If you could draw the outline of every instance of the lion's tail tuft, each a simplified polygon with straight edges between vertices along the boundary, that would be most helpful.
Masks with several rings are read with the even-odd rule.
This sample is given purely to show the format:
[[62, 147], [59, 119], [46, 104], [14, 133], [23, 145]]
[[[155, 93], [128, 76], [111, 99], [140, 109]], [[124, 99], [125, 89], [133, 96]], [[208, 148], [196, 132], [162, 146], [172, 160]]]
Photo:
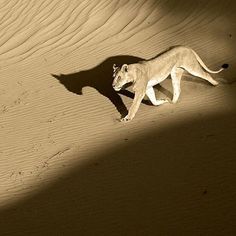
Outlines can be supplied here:
[[230, 65], [226, 63], [221, 66], [223, 69], [227, 69], [229, 66]]

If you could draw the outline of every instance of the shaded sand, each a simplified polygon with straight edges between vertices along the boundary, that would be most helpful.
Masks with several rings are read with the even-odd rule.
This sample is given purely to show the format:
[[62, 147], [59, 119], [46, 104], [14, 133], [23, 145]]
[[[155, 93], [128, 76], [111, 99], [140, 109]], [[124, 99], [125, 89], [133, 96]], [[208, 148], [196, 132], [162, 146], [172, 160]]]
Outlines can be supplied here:
[[[236, 21], [235, 17], [236, 5], [233, 1], [161, 1], [147, 0], [113, 1], [14, 0], [0, 2], [0, 205], [0, 235], [236, 235], [236, 209], [235, 205], [236, 161], [235, 157], [236, 111], [235, 107], [236, 91], [236, 61], [235, 50]], [[135, 62], [141, 58], [148, 59], [169, 47], [178, 44], [187, 45], [196, 50], [206, 64], [212, 69], [218, 69], [221, 64], [230, 63], [229, 69], [213, 77], [220, 82], [220, 86], [214, 87], [185, 73], [182, 83], [182, 94], [177, 105], [168, 104], [158, 107], [151, 106], [144, 100], [134, 120], [126, 125], [117, 120], [125, 114], [132, 103], [133, 94], [128, 90], [119, 95], [112, 90], [112, 65]], [[165, 80], [156, 90], [157, 98], [172, 98], [171, 80]]]

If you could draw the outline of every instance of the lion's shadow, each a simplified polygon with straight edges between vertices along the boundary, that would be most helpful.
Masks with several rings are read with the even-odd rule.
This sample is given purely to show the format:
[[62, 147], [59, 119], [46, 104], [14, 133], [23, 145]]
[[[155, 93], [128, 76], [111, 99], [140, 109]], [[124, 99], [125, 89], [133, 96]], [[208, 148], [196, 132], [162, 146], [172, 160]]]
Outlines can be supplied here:
[[[125, 116], [128, 112], [128, 111], [119, 94], [122, 94], [131, 98], [135, 95], [127, 90], [123, 90], [118, 93], [112, 88], [113, 74], [113, 64], [120, 66], [125, 63], [127, 64], [136, 63], [145, 59], [138, 57], [126, 55], [120, 55], [108, 58], [104, 61], [95, 67], [91, 69], [70, 74], [52, 75], [55, 78], [62, 84], [70, 91], [78, 95], [82, 95], [82, 89], [88, 86], [94, 88], [101, 94], [109, 99], [116, 108], [121, 115], [121, 116]], [[143, 103], [149, 105], [150, 105], [150, 101], [144, 100]]]

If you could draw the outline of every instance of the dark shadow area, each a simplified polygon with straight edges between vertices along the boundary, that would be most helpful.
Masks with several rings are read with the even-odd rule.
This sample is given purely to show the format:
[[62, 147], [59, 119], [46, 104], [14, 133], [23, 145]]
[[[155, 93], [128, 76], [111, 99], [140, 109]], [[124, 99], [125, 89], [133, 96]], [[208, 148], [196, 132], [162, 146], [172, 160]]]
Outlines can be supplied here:
[[[113, 74], [113, 64], [120, 66], [126, 63], [127, 64], [136, 63], [144, 59], [138, 57], [125, 55], [117, 56], [111, 57], [107, 59], [97, 66], [93, 68], [88, 70], [70, 74], [52, 75], [54, 78], [58, 79], [60, 83], [64, 85], [69, 91], [74, 93], [78, 95], [82, 95], [82, 89], [88, 86], [94, 88], [101, 94], [109, 99], [114, 105], [122, 117], [126, 115], [128, 111], [119, 94], [112, 88]], [[119, 93], [132, 98], [134, 97], [134, 94], [127, 90], [123, 90], [119, 92]], [[146, 104], [150, 104], [149, 101], [144, 100], [143, 103]]]
[[1, 235], [93, 235], [141, 235], [236, 235], [236, 207], [235, 202], [236, 190], [235, 186], [236, 180], [236, 152], [235, 145], [236, 123], [236, 114], [234, 110], [229, 114], [207, 116], [203, 114], [175, 124], [160, 128], [157, 122], [153, 124], [153, 129], [132, 140], [122, 139], [119, 144], [114, 144], [114, 148], [107, 149], [104, 153], [98, 154], [85, 164], [76, 168], [66, 175], [60, 177], [57, 182], [37, 193], [29, 199], [20, 201], [4, 210], [0, 210], [0, 227]]

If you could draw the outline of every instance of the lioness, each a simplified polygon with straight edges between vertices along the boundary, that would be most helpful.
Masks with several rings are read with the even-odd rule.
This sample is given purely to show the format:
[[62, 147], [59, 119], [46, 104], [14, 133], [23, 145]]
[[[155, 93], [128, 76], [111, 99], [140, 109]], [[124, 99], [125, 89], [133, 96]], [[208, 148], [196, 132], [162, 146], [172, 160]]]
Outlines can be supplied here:
[[202, 78], [210, 83], [215, 86], [219, 83], [211, 77], [209, 73], [218, 73], [228, 67], [228, 64], [223, 64], [221, 69], [214, 71], [207, 68], [207, 67], [196, 53], [190, 48], [182, 46], [174, 46], [158, 56], [152, 59], [148, 60], [141, 61], [137, 63], [129, 65], [125, 64], [120, 68], [113, 64], [113, 77], [114, 79], [112, 85], [115, 91], [120, 91], [125, 84], [130, 83], [134, 85], [133, 88], [135, 95], [133, 103], [130, 108], [128, 114], [120, 121], [129, 121], [133, 119], [139, 107], [141, 102], [145, 95], [149, 98], [153, 105], [160, 105], [168, 102], [168, 99], [164, 99], [156, 100], [155, 93], [153, 87], [167, 78], [170, 73], [172, 79], [173, 93], [173, 97], [172, 102], [176, 103], [180, 95], [180, 81], [184, 70], [195, 76]]

